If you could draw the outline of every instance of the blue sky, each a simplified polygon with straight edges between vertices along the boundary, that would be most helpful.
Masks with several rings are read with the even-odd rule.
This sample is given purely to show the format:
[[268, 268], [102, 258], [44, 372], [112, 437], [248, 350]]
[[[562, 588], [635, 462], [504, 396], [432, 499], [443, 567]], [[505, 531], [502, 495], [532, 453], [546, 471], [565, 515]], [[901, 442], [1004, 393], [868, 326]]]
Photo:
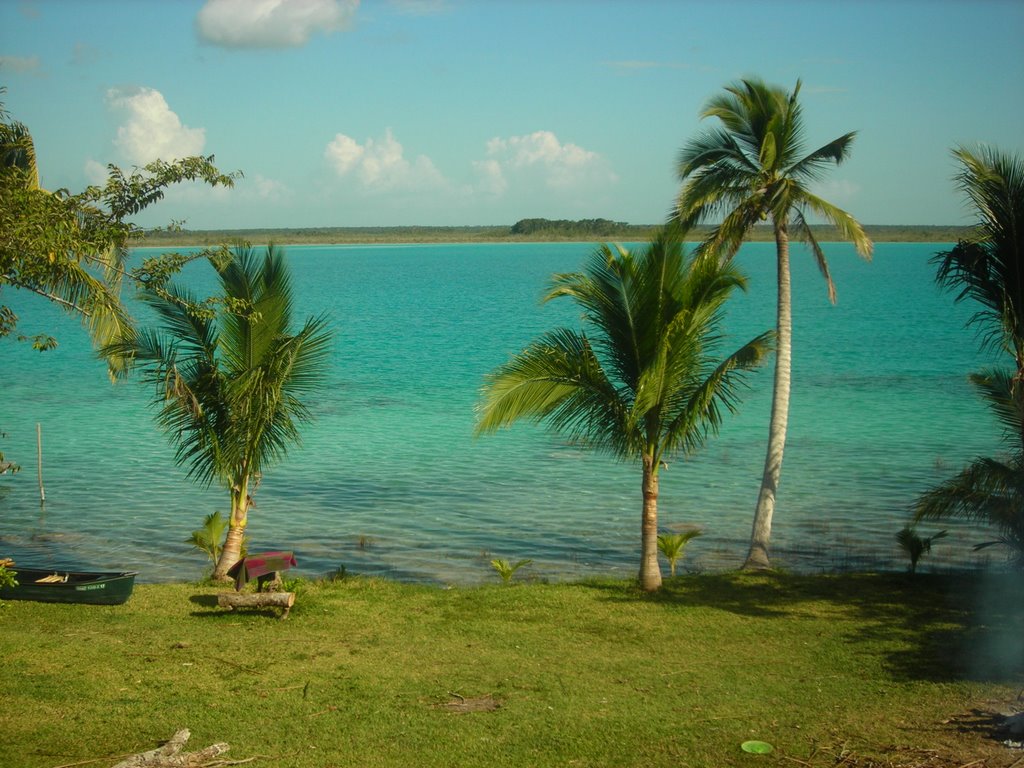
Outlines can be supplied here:
[[753, 75], [790, 88], [800, 77], [809, 144], [818, 146], [850, 130], [859, 131], [850, 160], [832, 171], [817, 190], [867, 224], [956, 224], [970, 221], [952, 182], [951, 146], [984, 142], [1009, 151], [1024, 152], [1024, 3], [1018, 0], [787, 2], [692, 2], [664, 0], [64, 0], [0, 0], [0, 82], [7, 111], [28, 125], [36, 141], [43, 185], [76, 191], [103, 178], [107, 162], [127, 167], [189, 154], [213, 154], [222, 170], [241, 170], [245, 177], [230, 191], [183, 187], [138, 219], [146, 227], [184, 218], [190, 228], [511, 224], [522, 218], [605, 218], [636, 223], [662, 222], [679, 187], [673, 167], [680, 147], [704, 127], [698, 116], [704, 102], [733, 79]]

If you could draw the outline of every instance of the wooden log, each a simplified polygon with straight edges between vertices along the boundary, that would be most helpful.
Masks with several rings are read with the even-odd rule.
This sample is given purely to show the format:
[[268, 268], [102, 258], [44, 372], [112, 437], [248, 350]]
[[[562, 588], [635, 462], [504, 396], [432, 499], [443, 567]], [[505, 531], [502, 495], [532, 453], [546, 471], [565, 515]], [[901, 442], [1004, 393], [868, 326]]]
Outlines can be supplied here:
[[251, 593], [223, 592], [218, 594], [218, 606], [233, 609], [239, 607], [276, 607], [284, 609], [281, 619], [286, 618], [295, 601], [295, 592], [267, 592]]
[[196, 752], [185, 753], [181, 751], [190, 737], [190, 730], [183, 729], [174, 734], [170, 740], [159, 748], [130, 756], [112, 768], [200, 768], [209, 764], [215, 758], [229, 749], [228, 745], [224, 743], [215, 744]]

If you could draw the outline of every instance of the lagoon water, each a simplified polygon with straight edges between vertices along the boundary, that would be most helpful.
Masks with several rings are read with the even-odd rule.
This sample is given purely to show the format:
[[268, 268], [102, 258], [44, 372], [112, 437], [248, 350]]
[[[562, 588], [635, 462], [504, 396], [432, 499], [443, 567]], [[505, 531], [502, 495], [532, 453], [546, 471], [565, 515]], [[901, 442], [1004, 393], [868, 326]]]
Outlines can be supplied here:
[[[490, 558], [534, 560], [520, 574], [553, 580], [634, 574], [639, 558], [640, 479], [638, 467], [568, 445], [539, 426], [526, 423], [493, 436], [473, 438], [474, 410], [483, 376], [538, 334], [557, 325], [579, 326], [578, 310], [566, 299], [540, 305], [538, 299], [552, 273], [578, 270], [593, 244], [475, 244], [471, 245], [311, 246], [287, 248], [302, 314], [327, 312], [337, 333], [329, 389], [311, 405], [316, 419], [304, 428], [302, 445], [266, 472], [250, 516], [250, 550], [293, 548], [305, 576], [339, 570], [442, 584], [470, 584], [494, 579]], [[789, 435], [773, 533], [774, 563], [798, 571], [906, 567], [893, 536], [906, 523], [914, 496], [975, 456], [1000, 450], [998, 426], [967, 383], [967, 374], [993, 362], [964, 324], [973, 311], [936, 288], [929, 258], [944, 245], [879, 244], [871, 264], [858, 259], [849, 245], [826, 247], [840, 295], [831, 306], [812, 258], [798, 247], [794, 251], [794, 379]], [[205, 569], [204, 556], [182, 542], [210, 511], [228, 509], [226, 491], [196, 486], [173, 461], [173, 450], [153, 422], [149, 391], [136, 381], [111, 386], [79, 326], [39, 299], [5, 293], [3, 299], [17, 309], [23, 333], [55, 330], [61, 346], [42, 354], [7, 339], [0, 346], [2, 452], [23, 466], [21, 474], [0, 477], [0, 555], [43, 565], [138, 570], [143, 581], [197, 579]], [[662, 474], [660, 516], [662, 526], [699, 525], [706, 534], [690, 543], [683, 567], [713, 571], [742, 563], [762, 467], [771, 389], [771, 365], [752, 376], [739, 413], [696, 456], [676, 458]], [[774, 245], [747, 244], [737, 258], [751, 285], [730, 304], [727, 325], [731, 348], [774, 324]], [[970, 545], [984, 539], [985, 532], [955, 524], [922, 565], [955, 569], [980, 562]], [[36, 423], [42, 426], [45, 505], [40, 505], [36, 474]], [[185, 275], [198, 286], [213, 286], [211, 269], [194, 264]]]

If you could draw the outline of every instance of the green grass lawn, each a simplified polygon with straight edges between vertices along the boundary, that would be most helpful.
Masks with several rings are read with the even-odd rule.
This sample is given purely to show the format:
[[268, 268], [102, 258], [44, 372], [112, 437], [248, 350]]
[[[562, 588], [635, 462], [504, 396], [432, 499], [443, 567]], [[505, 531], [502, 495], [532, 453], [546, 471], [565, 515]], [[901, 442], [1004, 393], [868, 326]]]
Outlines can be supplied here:
[[[191, 750], [222, 741], [230, 743], [229, 759], [257, 758], [250, 765], [304, 768], [464, 766], [986, 766], [1024, 765], [1024, 752], [1011, 751], [989, 735], [990, 712], [1014, 705], [1024, 680], [1024, 615], [1019, 581], [947, 576], [813, 576], [727, 574], [679, 577], [653, 598], [624, 583], [536, 584], [446, 590], [365, 579], [303, 584], [288, 621], [277, 620], [276, 611], [225, 611], [216, 607], [215, 587], [189, 585], [139, 585], [127, 605], [108, 607], [9, 602], [0, 612], [0, 766], [111, 765], [124, 755], [150, 749], [183, 727], [192, 730]], [[747, 755], [739, 747], [748, 739], [768, 741], [776, 750], [768, 756]]]

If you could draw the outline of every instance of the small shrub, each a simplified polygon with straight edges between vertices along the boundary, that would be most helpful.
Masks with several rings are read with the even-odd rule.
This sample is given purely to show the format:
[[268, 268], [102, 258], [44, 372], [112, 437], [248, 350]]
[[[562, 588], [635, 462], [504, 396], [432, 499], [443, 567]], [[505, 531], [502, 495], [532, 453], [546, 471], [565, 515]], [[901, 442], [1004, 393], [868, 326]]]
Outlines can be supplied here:
[[218, 560], [229, 522], [228, 518], [219, 511], [215, 511], [206, 517], [202, 527], [193, 531], [185, 543], [191, 544], [197, 549], [205, 553], [214, 565]]
[[505, 584], [509, 584], [518, 569], [533, 562], [532, 559], [526, 559], [520, 560], [513, 564], [506, 560], [502, 559], [492, 559], [490, 565], [499, 575]]
[[658, 535], [658, 548], [661, 553], [669, 562], [671, 576], [675, 577], [677, 563], [683, 556], [687, 543], [694, 538], [701, 536], [703, 532], [699, 529], [695, 528], [682, 532], [673, 534], [667, 533]]
[[947, 531], [943, 530], [930, 537], [919, 537], [912, 526], [905, 526], [896, 536], [897, 541], [910, 558], [910, 565], [909, 570], [911, 574], [915, 573], [918, 561], [922, 556], [930, 551], [933, 542], [947, 535]]

